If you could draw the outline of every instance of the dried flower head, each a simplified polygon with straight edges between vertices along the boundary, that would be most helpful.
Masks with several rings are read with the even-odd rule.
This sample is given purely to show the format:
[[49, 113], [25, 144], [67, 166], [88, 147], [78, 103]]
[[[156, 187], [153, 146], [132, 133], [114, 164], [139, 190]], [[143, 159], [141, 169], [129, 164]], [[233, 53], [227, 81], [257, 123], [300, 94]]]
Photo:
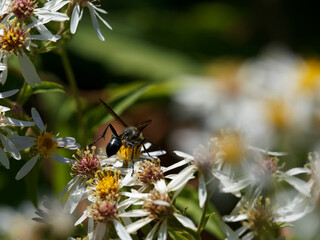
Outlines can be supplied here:
[[167, 217], [173, 213], [170, 202], [170, 199], [167, 193], [161, 193], [155, 190], [153, 190], [149, 193], [151, 194], [149, 198], [145, 200], [142, 209], [147, 211], [151, 214], [149, 214], [149, 218], [160, 220]]
[[149, 160], [139, 161], [136, 165], [139, 169], [134, 173], [134, 177], [137, 181], [150, 185], [161, 179], [164, 179], [164, 174], [160, 164], [160, 159], [153, 159], [153, 158]]
[[98, 200], [88, 207], [87, 209], [90, 215], [95, 221], [103, 223], [109, 223], [113, 221], [111, 220], [117, 219], [116, 212], [117, 214], [117, 209], [116, 202], [113, 201], [108, 199], [109, 200]]
[[37, 6], [37, 5], [36, 1], [32, 0], [11, 0], [11, 4], [9, 8], [9, 11], [13, 13], [15, 16], [17, 18], [21, 20], [25, 20], [30, 18], [34, 12], [34, 11]]
[[72, 175], [80, 175], [83, 177], [88, 178], [92, 178], [98, 170], [101, 170], [101, 165], [99, 157], [95, 154], [96, 147], [94, 146], [91, 147], [91, 152], [88, 146], [85, 148], [87, 149], [82, 151], [78, 149], [77, 152], [77, 156], [73, 155], [73, 156], [76, 160], [77, 161], [73, 163], [71, 168], [73, 172]]

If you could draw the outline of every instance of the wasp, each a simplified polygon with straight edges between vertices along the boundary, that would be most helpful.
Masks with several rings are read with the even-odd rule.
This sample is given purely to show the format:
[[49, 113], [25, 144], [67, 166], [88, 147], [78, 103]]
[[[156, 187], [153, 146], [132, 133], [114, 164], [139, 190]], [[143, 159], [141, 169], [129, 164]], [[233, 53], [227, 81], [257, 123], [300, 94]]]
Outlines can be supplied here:
[[101, 136], [96, 139], [90, 146], [91, 146], [98, 142], [102, 138], [104, 138], [106, 133], [109, 128], [112, 132], [112, 136], [109, 142], [106, 147], [106, 152], [108, 157], [112, 156], [118, 153], [119, 150], [122, 150], [123, 159], [127, 161], [133, 160], [136, 156], [140, 154], [142, 146], [143, 148], [146, 141], [146, 139], [143, 135], [142, 132], [147, 126], [151, 124], [152, 120], [148, 120], [139, 124], [138, 126], [128, 126], [103, 100], [99, 99], [105, 108], [114, 118], [118, 122], [124, 127], [122, 134], [118, 134], [112, 124], [108, 124]]

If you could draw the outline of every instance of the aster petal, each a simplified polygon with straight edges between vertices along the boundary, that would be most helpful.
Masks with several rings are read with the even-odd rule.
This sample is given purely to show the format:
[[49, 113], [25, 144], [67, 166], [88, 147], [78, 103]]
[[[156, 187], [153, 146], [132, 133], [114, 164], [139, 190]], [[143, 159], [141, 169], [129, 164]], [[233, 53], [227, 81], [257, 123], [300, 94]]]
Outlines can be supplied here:
[[250, 150], [258, 151], [259, 152], [273, 156], [284, 156], [289, 154], [285, 152], [274, 152], [266, 150], [253, 146], [249, 145], [248, 148]]
[[154, 200], [153, 203], [157, 205], [163, 206], [170, 207], [170, 203], [169, 203], [166, 201], [158, 200]]
[[70, 19], [69, 18], [66, 14], [43, 9], [37, 9], [39, 10], [35, 11], [37, 16], [38, 16], [41, 23], [44, 24], [45, 24], [51, 21], [60, 22], [66, 21]]
[[167, 193], [167, 187], [165, 181], [162, 179], [159, 180], [154, 184], [156, 189], [157, 189], [158, 192], [163, 193], [161, 194]]
[[76, 226], [80, 224], [87, 218], [88, 218], [88, 215], [87, 210], [85, 210], [80, 218], [75, 222], [74, 226]]
[[199, 200], [199, 204], [200, 208], [203, 208], [205, 202], [207, 198], [207, 192], [206, 185], [205, 181], [204, 176], [202, 173], [199, 177], [198, 194]]
[[41, 131], [42, 133], [44, 129], [44, 125], [39, 113], [38, 112], [35, 108], [32, 108], [31, 111], [31, 116], [33, 120], [37, 126]]
[[67, 4], [69, 3], [69, 1], [59, 0], [57, 1], [47, 1], [44, 5], [42, 9], [47, 9], [53, 12], [55, 12], [62, 8], [63, 7]]
[[113, 220], [114, 226], [117, 233], [121, 240], [130, 240], [132, 239], [129, 234], [126, 230], [124, 226], [118, 221], [117, 220]]
[[22, 74], [27, 83], [32, 87], [35, 87], [35, 84], [41, 85], [41, 81], [39, 77], [33, 64], [27, 55], [23, 54], [19, 55], [18, 54], [18, 59]]
[[10, 126], [14, 126], [25, 127], [34, 126], [34, 122], [24, 121], [8, 117], [3, 118], [8, 122]]
[[4, 151], [0, 148], [0, 163], [7, 169], [9, 169], [10, 166], [8, 158]]
[[306, 182], [296, 177], [292, 176], [284, 176], [283, 179], [285, 181], [295, 188], [295, 189], [301, 193], [306, 196], [310, 196], [311, 188], [307, 187], [308, 186]]
[[176, 168], [180, 167], [189, 163], [190, 161], [184, 159], [168, 167], [163, 167], [163, 172], [166, 172]]
[[7, 62], [7, 58], [5, 55], [3, 58], [3, 63], [0, 63], [2, 73], [1, 71], [0, 76], [0, 81], [2, 85], [5, 84], [7, 78], [8, 72]]
[[79, 178], [82, 178], [78, 175], [76, 176], [69, 181], [68, 183], [60, 193], [59, 196], [59, 198], [63, 197], [66, 193], [70, 191], [73, 186], [77, 183], [78, 180], [79, 182]]
[[107, 23], [109, 22], [107, 22], [99, 15], [97, 11], [99, 10], [95, 9], [97, 10], [95, 13], [97, 17], [98, 15], [98, 17], [104, 24], [106, 26], [111, 30], [112, 30], [112, 27]]
[[93, 218], [89, 218], [88, 223], [88, 240], [92, 240], [93, 238], [94, 226], [94, 222]]
[[86, 187], [86, 181], [81, 181], [80, 177], [79, 180], [77, 182], [79, 181], [79, 183], [74, 185], [76, 186], [72, 188], [69, 194], [69, 196], [66, 203], [64, 207], [64, 211], [67, 212], [69, 212], [71, 214], [75, 209], [81, 200], [82, 199], [82, 195], [80, 194], [73, 194], [76, 192], [80, 189], [82, 189]]
[[73, 137], [60, 137], [62, 138], [58, 138], [57, 141], [58, 147], [65, 148], [72, 150], [75, 150], [79, 148], [80, 146]]
[[17, 149], [18, 151], [29, 148], [35, 144], [36, 139], [34, 137], [22, 136], [16, 135], [12, 135], [10, 138], [10, 139], [13, 143]]
[[194, 157], [193, 156], [183, 152], [179, 151], [173, 151], [174, 153], [180, 157], [191, 160], [194, 160]]
[[7, 151], [11, 156], [17, 160], [20, 160], [21, 158], [21, 156], [18, 150], [14, 144], [13, 144], [11, 140], [10, 140], [6, 137], [4, 135], [0, 134], [0, 139], [5, 149], [5, 151]]
[[92, 7], [98, 12], [105, 14], [107, 14], [107, 11], [103, 10], [105, 9], [99, 8], [93, 4], [92, 3]]
[[106, 230], [106, 224], [104, 223], [98, 223], [95, 229], [94, 234], [94, 239], [97, 240], [102, 240], [105, 234]]
[[173, 213], [173, 214], [180, 223], [185, 227], [194, 230], [192, 231], [197, 231], [197, 228], [192, 221], [193, 220], [191, 220], [187, 217], [177, 213]]
[[89, 10], [93, 26], [100, 40], [103, 41], [105, 40], [103, 35], [102, 34], [99, 24], [97, 20], [96, 13], [95, 9], [91, 6], [94, 5], [90, 2], [87, 2], [87, 6]]
[[144, 240], [152, 240], [154, 236], [154, 234], [155, 234], [160, 223], [161, 222], [157, 222], [153, 227], [146, 237], [146, 239]]
[[57, 35], [53, 35], [42, 23], [40, 24], [36, 24], [35, 26], [39, 32], [41, 34], [39, 35], [34, 35], [30, 36], [30, 39], [34, 40], [38, 40], [49, 41], [55, 42], [61, 38], [61, 36]]
[[167, 238], [167, 218], [165, 218], [160, 226], [158, 234], [158, 240], [166, 240]]
[[285, 174], [290, 175], [288, 176], [292, 176], [305, 173], [310, 174], [311, 172], [309, 169], [305, 168], [295, 168], [291, 169], [285, 172]]
[[141, 217], [148, 216], [149, 214], [149, 212], [141, 209], [135, 209], [137, 210], [133, 210], [126, 212], [120, 213], [119, 216], [122, 217]]
[[70, 23], [70, 30], [71, 34], [74, 34], [76, 32], [79, 22], [81, 18], [81, 12], [79, 3], [77, 2], [73, 9]]
[[36, 163], [39, 157], [39, 154], [38, 154], [32, 158], [25, 163], [21, 169], [20, 169], [15, 178], [17, 180], [19, 180], [29, 173]]
[[129, 233], [133, 233], [135, 232], [152, 221], [154, 219], [147, 217], [145, 218], [143, 218], [133, 223], [126, 226], [127, 232]]
[[50, 155], [52, 159], [58, 162], [66, 164], [70, 163], [76, 160], [66, 158], [59, 155], [53, 152], [54, 153], [50, 153], [52, 154]]
[[242, 221], [247, 219], [247, 215], [245, 214], [241, 214], [237, 215], [229, 215], [223, 216], [223, 220], [227, 222], [235, 222]]
[[184, 169], [177, 175], [175, 179], [171, 180], [171, 181], [167, 186], [168, 191], [175, 191], [181, 188], [192, 178], [194, 173], [195, 173], [196, 169], [192, 164]]
[[19, 93], [19, 89], [15, 89], [13, 90], [12, 90], [0, 93], [0, 99], [9, 97], [17, 93], [18, 91]]

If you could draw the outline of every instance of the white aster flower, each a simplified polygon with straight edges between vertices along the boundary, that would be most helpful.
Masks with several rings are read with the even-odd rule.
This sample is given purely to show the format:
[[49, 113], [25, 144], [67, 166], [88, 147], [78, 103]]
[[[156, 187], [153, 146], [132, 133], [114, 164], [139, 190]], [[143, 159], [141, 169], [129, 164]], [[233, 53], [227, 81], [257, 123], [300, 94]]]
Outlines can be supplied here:
[[34, 66], [28, 56], [26, 55], [25, 50], [31, 46], [31, 42], [32, 36], [29, 34], [30, 28], [28, 28], [24, 25], [22, 25], [15, 20], [9, 21], [5, 24], [0, 24], [0, 77], [0, 81], [3, 85], [6, 81], [8, 68], [7, 63], [7, 58], [12, 55], [16, 55], [18, 58], [22, 73], [26, 81], [31, 87], [35, 87], [35, 83], [41, 85], [41, 81], [38, 75]]
[[10, 138], [16, 145], [19, 150], [25, 149], [33, 147], [36, 151], [36, 155], [26, 162], [16, 175], [16, 179], [18, 180], [24, 177], [33, 167], [36, 163], [39, 158], [49, 158], [61, 163], [70, 163], [76, 160], [74, 160], [63, 157], [53, 151], [59, 148], [64, 148], [72, 150], [76, 150], [79, 146], [75, 139], [71, 137], [61, 137], [59, 138], [51, 133], [53, 132], [48, 133], [44, 124], [39, 114], [35, 108], [31, 108], [31, 114], [33, 119], [40, 132], [36, 137], [24, 137], [15, 135]]
[[133, 233], [144, 226], [153, 221], [157, 222], [156, 223], [146, 237], [146, 239], [152, 239], [157, 231], [158, 229], [158, 239], [164, 240], [168, 238], [167, 237], [168, 228], [170, 228], [170, 222], [168, 222], [168, 218], [173, 216], [177, 220], [185, 227], [190, 229], [196, 232], [197, 229], [193, 222], [187, 217], [176, 212], [172, 206], [174, 200], [177, 195], [173, 196], [171, 200], [168, 193], [174, 190], [173, 185], [166, 185], [165, 180], [160, 180], [155, 183], [155, 188], [149, 193], [139, 194], [131, 193], [131, 197], [139, 198], [143, 201], [135, 202], [136, 205], [141, 204], [142, 208], [137, 210], [133, 210], [119, 214], [120, 217], [143, 217], [141, 219], [126, 226], [126, 228], [129, 233]]
[[[130, 240], [132, 239], [129, 234], [125, 228], [121, 223], [119, 218], [117, 202], [116, 200], [108, 199], [99, 199], [92, 204], [85, 210], [83, 214], [75, 224], [75, 226], [79, 224], [88, 218], [88, 240], [102, 240], [106, 232], [107, 228], [115, 230], [119, 238], [125, 240]], [[96, 225], [96, 227], [93, 226]]]
[[[31, 122], [23, 121], [9, 117], [6, 117], [5, 114], [7, 112], [11, 109], [10, 108], [3, 106], [0, 105], [0, 140], [4, 148], [3, 150], [0, 146], [0, 163], [9, 170], [9, 161], [7, 156], [5, 152], [8, 152], [14, 159], [18, 160], [22, 159], [18, 149], [12, 141], [3, 134], [8, 134], [9, 136], [13, 134], [10, 129], [6, 128], [8, 126], [26, 127], [35, 125], [33, 124], [35, 123]], [[20, 90], [14, 90], [8, 91], [1, 93], [0, 94], [0, 99], [9, 97], [13, 95], [19, 91]], [[3, 129], [4, 133], [1, 133]]]
[[104, 10], [94, 5], [92, 0], [71, 0], [71, 5], [73, 9], [70, 22], [70, 30], [73, 35], [76, 31], [80, 20], [81, 20], [83, 13], [84, 8], [87, 7], [89, 10], [93, 26], [100, 40], [104, 41], [105, 39], [101, 31], [97, 18], [98, 17], [103, 23], [105, 25], [110, 29], [112, 30], [112, 27], [98, 14], [101, 13], [106, 14], [108, 13]]

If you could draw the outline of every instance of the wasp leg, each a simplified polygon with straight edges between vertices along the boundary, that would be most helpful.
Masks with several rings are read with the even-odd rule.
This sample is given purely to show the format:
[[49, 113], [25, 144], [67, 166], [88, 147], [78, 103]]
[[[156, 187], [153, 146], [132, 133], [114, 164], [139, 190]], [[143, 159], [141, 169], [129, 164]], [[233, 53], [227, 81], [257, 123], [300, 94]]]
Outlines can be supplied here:
[[105, 129], [102, 135], [95, 140], [94, 142], [89, 145], [89, 147], [90, 147], [96, 143], [102, 138], [104, 138], [107, 131], [110, 126], [110, 128], [114, 136], [115, 135], [117, 138], [118, 136], [118, 135], [115, 129], [112, 125], [113, 124], [108, 124], [108, 125]]

